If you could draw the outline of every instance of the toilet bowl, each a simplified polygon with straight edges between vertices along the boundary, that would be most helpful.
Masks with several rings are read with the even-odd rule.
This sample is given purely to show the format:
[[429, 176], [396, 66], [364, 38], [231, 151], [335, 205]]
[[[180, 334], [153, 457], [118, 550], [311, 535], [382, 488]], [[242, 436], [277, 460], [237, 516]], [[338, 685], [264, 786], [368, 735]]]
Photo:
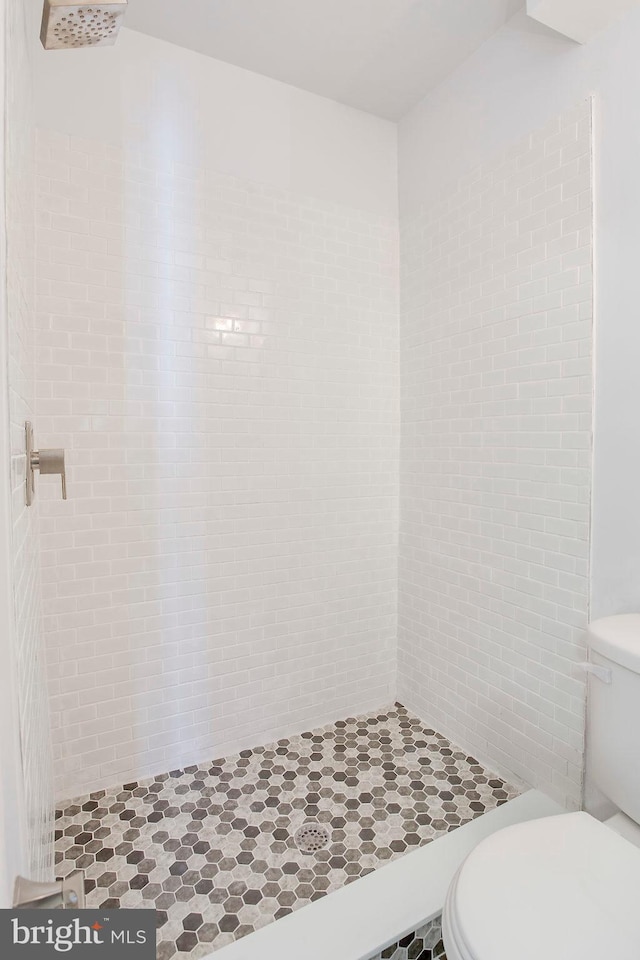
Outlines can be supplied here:
[[479, 844], [459, 870], [449, 890], [443, 916], [443, 937], [448, 960], [600, 960], [604, 957], [620, 960], [640, 960], [640, 849], [586, 813], [571, 813], [505, 828]]
[[640, 960], [640, 614], [605, 618], [592, 624], [588, 632], [590, 662], [585, 664], [590, 684], [587, 715], [590, 750], [589, 774], [593, 783], [618, 811], [606, 824], [585, 813], [570, 813], [505, 828], [480, 843], [463, 863], [449, 889], [443, 915], [443, 937], [448, 960], [598, 960]]

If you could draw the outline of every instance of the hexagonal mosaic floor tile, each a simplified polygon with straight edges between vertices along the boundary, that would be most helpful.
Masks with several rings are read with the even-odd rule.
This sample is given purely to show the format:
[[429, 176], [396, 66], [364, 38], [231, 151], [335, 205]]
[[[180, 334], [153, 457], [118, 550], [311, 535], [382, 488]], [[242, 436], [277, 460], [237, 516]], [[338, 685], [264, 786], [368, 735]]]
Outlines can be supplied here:
[[[158, 919], [158, 960], [197, 959], [319, 898], [516, 796], [517, 792], [397, 705], [380, 713], [352, 718], [266, 746], [78, 799], [57, 812], [56, 858], [59, 877], [79, 868], [85, 871], [88, 907], [113, 908], [156, 907]], [[313, 828], [298, 834], [307, 823]]]
[[375, 956], [370, 960], [447, 960], [442, 939], [442, 922], [440, 916], [417, 930], [401, 938]]

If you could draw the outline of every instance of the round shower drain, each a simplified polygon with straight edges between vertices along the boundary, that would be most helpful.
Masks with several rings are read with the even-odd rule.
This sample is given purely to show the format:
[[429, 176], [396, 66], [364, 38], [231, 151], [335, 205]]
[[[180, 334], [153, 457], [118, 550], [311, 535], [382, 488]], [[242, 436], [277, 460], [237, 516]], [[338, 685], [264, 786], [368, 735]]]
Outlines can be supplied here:
[[311, 854], [327, 847], [330, 841], [330, 835], [328, 829], [321, 824], [314, 822], [310, 822], [302, 825], [296, 832], [294, 836], [294, 840], [298, 848], [302, 853]]

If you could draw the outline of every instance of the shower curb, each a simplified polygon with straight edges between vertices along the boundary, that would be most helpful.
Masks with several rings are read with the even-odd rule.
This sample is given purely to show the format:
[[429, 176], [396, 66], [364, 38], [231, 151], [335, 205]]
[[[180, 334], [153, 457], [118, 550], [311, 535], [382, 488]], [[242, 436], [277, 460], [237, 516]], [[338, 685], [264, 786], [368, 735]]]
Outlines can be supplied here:
[[[480, 841], [506, 826], [567, 812], [561, 806], [539, 791], [531, 790], [403, 857], [378, 869], [357, 881], [228, 946], [215, 951], [216, 960], [300, 960], [302, 944], [306, 960], [368, 960], [399, 939], [423, 926], [441, 914], [448, 886], [463, 860]], [[210, 960], [212, 953], [201, 960]]]

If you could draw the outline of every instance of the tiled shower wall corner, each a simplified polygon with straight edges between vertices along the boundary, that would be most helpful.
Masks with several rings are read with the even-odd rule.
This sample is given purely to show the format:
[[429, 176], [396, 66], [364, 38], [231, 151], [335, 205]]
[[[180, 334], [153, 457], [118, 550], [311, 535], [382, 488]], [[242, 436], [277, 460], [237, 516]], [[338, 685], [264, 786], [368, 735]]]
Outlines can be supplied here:
[[27, 509], [25, 502], [25, 421], [34, 417], [35, 333], [35, 208], [33, 194], [35, 171], [35, 135], [31, 97], [32, 67], [29, 54], [34, 28], [32, 8], [19, 0], [7, 0], [5, 13], [7, 34], [6, 55], [6, 204], [8, 340], [12, 470], [12, 538], [16, 657], [29, 870], [33, 879], [49, 879], [53, 869], [53, 788], [47, 690], [41, 627], [41, 603], [37, 509]]
[[45, 617], [59, 797], [70, 797], [94, 788], [132, 780], [256, 744], [256, 729], [262, 742], [385, 703], [392, 697], [395, 671], [398, 458], [397, 223], [241, 180], [66, 136], [42, 133], [39, 141], [38, 324], [38, 418], [41, 444], [67, 448], [69, 501], [61, 504], [55, 478], [40, 483]]
[[402, 407], [399, 620], [399, 698], [424, 719], [499, 770], [518, 776], [574, 807], [579, 803], [583, 760], [584, 686], [575, 667], [583, 657], [588, 595], [591, 406], [592, 279], [591, 107], [586, 101], [440, 193], [439, 203], [422, 208], [401, 225], [401, 361]]

